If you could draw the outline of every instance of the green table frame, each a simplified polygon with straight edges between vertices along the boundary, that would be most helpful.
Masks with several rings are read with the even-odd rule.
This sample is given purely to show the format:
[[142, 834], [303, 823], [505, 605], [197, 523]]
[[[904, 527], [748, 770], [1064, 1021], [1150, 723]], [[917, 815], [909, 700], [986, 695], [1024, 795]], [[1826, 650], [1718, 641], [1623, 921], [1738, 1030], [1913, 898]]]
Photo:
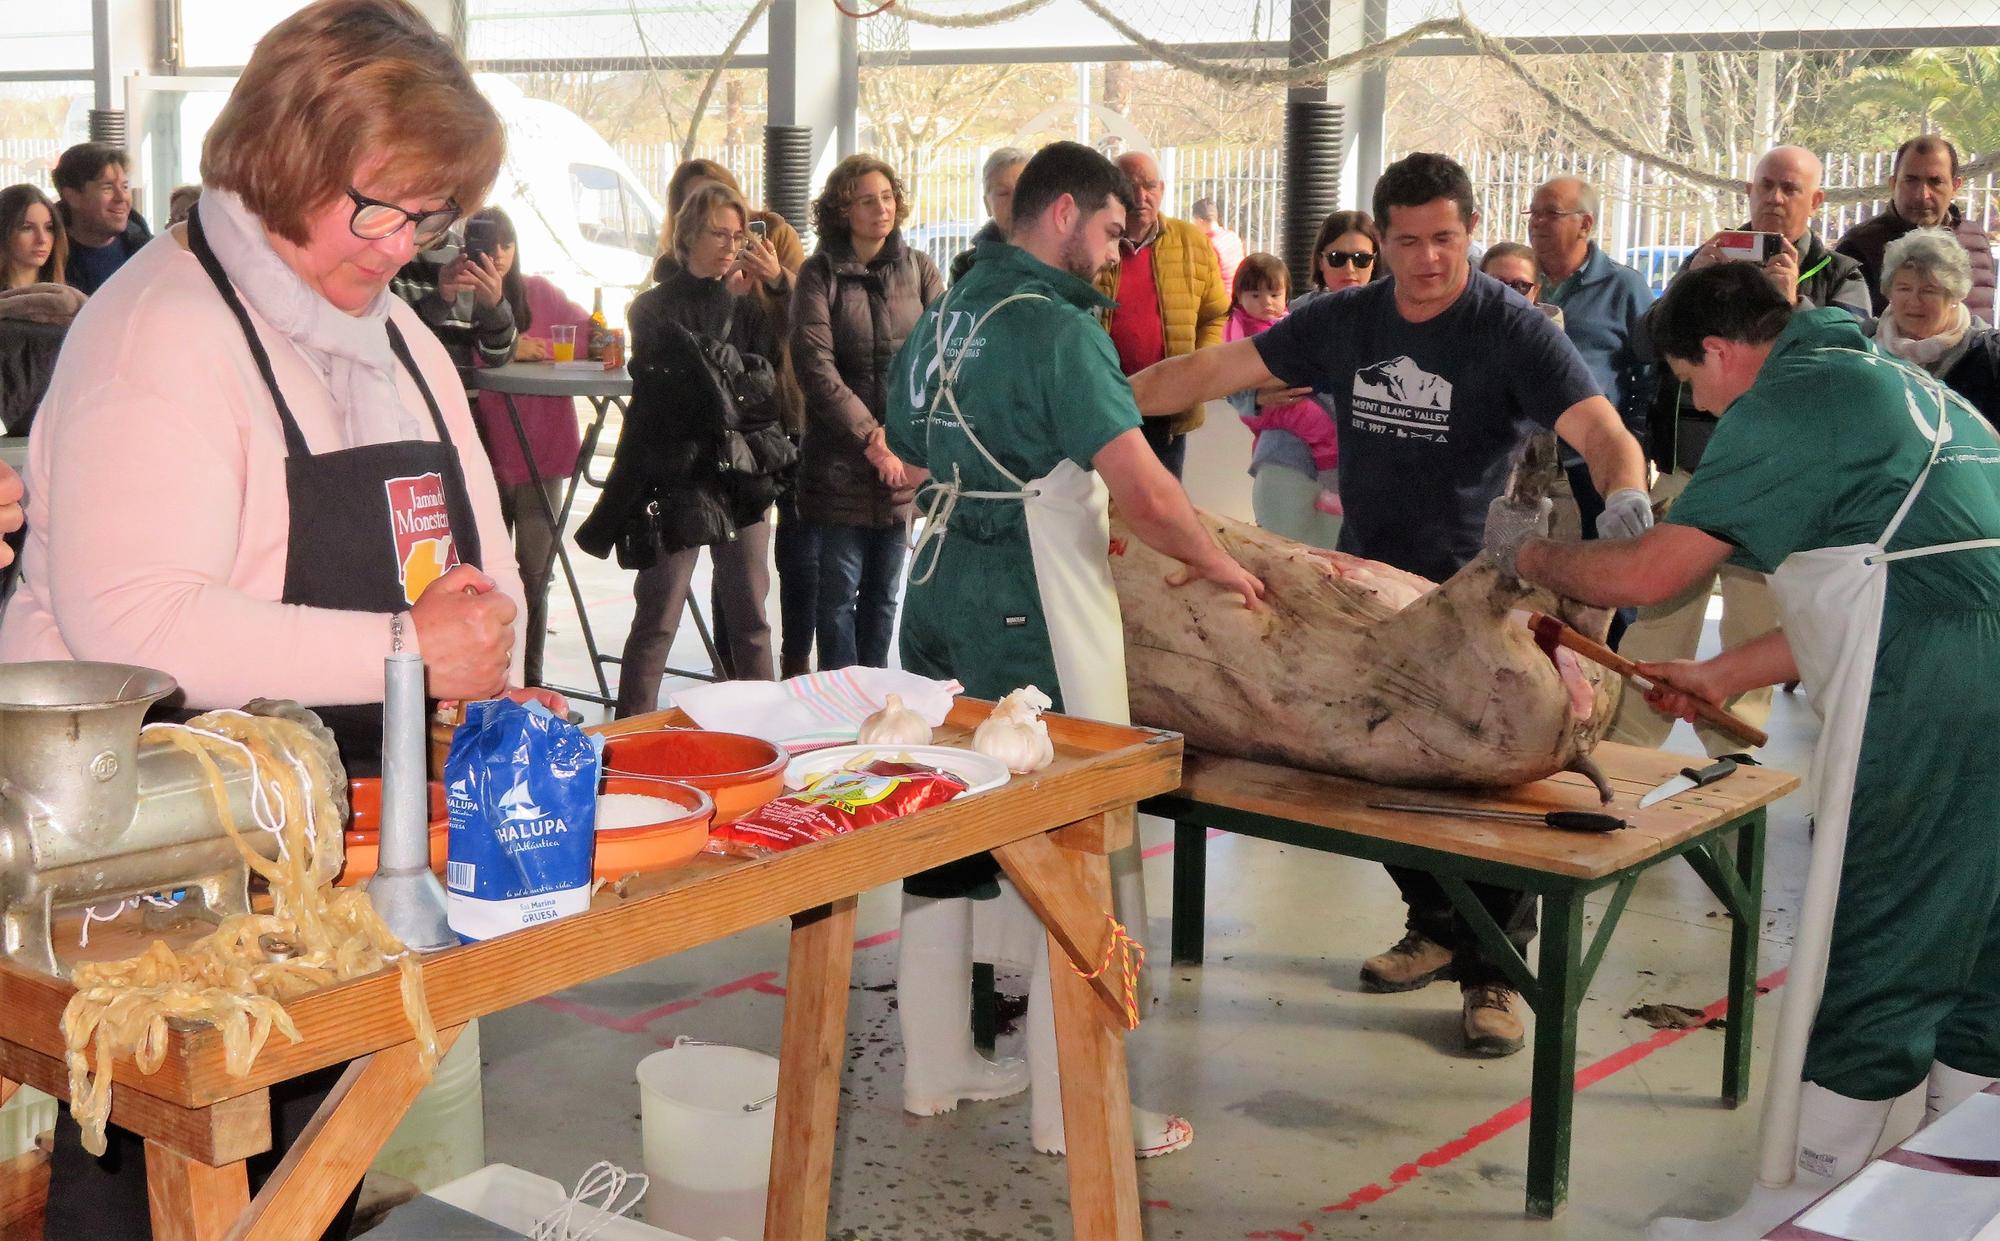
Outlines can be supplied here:
[[[1721, 1096], [1732, 1109], [1749, 1093], [1767, 820], [1762, 806], [1701, 831], [1676, 845], [1601, 877], [1577, 878], [1196, 800], [1177, 794], [1147, 800], [1140, 810], [1175, 822], [1171, 956], [1175, 965], [1202, 964], [1208, 831], [1212, 829], [1370, 861], [1419, 869], [1433, 874], [1535, 1013], [1526, 1210], [1533, 1217], [1552, 1218], [1567, 1202], [1579, 1007], [1641, 874], [1678, 856], [1684, 858], [1728, 910], [1732, 920]], [[1538, 973], [1534, 973], [1467, 885], [1474, 881], [1536, 893], [1542, 901]], [[1612, 892], [1603, 917], [1586, 945], [1584, 898], [1607, 887]]]

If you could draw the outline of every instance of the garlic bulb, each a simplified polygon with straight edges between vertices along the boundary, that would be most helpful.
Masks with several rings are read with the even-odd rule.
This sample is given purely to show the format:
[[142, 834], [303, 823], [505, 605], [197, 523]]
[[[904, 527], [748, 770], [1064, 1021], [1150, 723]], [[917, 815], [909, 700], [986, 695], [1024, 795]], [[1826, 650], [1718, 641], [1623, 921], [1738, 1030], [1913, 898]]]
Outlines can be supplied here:
[[932, 728], [919, 713], [906, 707], [900, 695], [893, 693], [886, 695], [884, 708], [868, 716], [862, 723], [857, 734], [857, 742], [863, 744], [904, 745], [929, 745], [933, 738]]
[[1051, 765], [1054, 757], [1053, 746], [1041, 713], [1052, 705], [1051, 700], [1034, 686], [1028, 686], [1010, 693], [999, 702], [990, 716], [977, 727], [972, 737], [972, 748], [1006, 764], [1011, 772], [1025, 774]]

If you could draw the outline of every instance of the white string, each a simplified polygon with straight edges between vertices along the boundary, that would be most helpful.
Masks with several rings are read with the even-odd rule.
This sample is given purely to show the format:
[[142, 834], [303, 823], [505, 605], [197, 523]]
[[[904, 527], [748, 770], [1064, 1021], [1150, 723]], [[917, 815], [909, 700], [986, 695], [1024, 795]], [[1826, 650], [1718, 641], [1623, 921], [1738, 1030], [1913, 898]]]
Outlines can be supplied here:
[[[273, 836], [280, 863], [290, 861], [285, 836], [288, 822], [282, 788], [275, 775], [267, 781], [261, 777], [255, 755], [245, 744], [222, 733], [185, 724], [155, 723], [142, 726], [142, 735], [157, 730], [180, 730], [221, 743], [239, 755], [251, 777], [249, 785], [251, 816], [255, 826]], [[315, 805], [312, 772], [298, 755], [286, 751], [282, 758], [292, 769], [301, 785], [303, 802], [308, 807]], [[309, 816], [305, 833], [311, 852], [317, 854], [316, 829]], [[207, 714], [235, 716], [246, 719], [261, 718], [239, 710], [218, 710]]]
[[[538, 1221], [530, 1235], [533, 1241], [589, 1241], [613, 1221], [626, 1215], [646, 1193], [650, 1178], [645, 1173], [631, 1173], [607, 1161], [599, 1161], [585, 1173], [565, 1203]], [[619, 1202], [628, 1186], [633, 1188], [630, 1200]]]

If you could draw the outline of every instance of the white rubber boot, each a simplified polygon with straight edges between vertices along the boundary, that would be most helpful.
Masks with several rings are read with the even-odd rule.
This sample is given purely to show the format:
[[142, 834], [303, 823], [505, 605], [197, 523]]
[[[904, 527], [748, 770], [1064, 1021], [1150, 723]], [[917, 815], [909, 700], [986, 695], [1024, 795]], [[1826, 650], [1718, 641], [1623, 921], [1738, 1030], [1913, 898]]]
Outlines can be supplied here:
[[[1060, 1155], [1066, 1152], [1059, 1069], [1048, 955], [1046, 951], [1039, 956], [1031, 980], [1027, 1014], [1027, 1049], [1031, 1080], [1031, 1136], [1034, 1147], [1042, 1153]], [[1186, 1119], [1131, 1106], [1135, 1153], [1141, 1159], [1167, 1154], [1191, 1144], [1194, 1128]]]
[[989, 1062], [975, 1049], [970, 1022], [972, 900], [963, 898], [931, 899], [903, 894], [896, 986], [899, 1022], [905, 1051], [903, 1107], [914, 1115], [933, 1115], [954, 1110], [961, 1101], [998, 1099], [1020, 1093], [1030, 1080], [1024, 1060], [1013, 1057]]
[[1924, 1126], [1931, 1124], [1940, 1116], [1994, 1083], [1996, 1078], [1983, 1077], [1953, 1069], [1940, 1062], [1934, 1062], [1927, 1081]]
[[1880, 1138], [1895, 1100], [1867, 1101], [1851, 1099], [1809, 1082], [1802, 1087], [1796, 1174], [1792, 1184], [1777, 1190], [1755, 1184], [1745, 1205], [1727, 1218], [1713, 1221], [1663, 1218], [1652, 1221], [1646, 1235], [1649, 1241], [1739, 1241], [1761, 1237], [1854, 1174], [1866, 1163]]

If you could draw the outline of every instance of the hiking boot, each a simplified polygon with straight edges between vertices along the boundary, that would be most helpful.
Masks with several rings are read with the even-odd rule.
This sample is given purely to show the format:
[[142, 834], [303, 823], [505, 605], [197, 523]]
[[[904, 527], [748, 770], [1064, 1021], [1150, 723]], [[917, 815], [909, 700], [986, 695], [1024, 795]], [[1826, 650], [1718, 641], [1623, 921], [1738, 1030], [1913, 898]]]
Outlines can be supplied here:
[[1463, 1010], [1462, 1020], [1467, 1051], [1478, 1056], [1499, 1057], [1515, 1054], [1524, 1046], [1524, 1028], [1519, 1012], [1522, 1001], [1519, 993], [1505, 985], [1495, 983], [1462, 987]]
[[1446, 975], [1454, 958], [1454, 952], [1413, 929], [1391, 948], [1364, 961], [1359, 974], [1365, 991], [1380, 993], [1404, 992], [1419, 989]]

